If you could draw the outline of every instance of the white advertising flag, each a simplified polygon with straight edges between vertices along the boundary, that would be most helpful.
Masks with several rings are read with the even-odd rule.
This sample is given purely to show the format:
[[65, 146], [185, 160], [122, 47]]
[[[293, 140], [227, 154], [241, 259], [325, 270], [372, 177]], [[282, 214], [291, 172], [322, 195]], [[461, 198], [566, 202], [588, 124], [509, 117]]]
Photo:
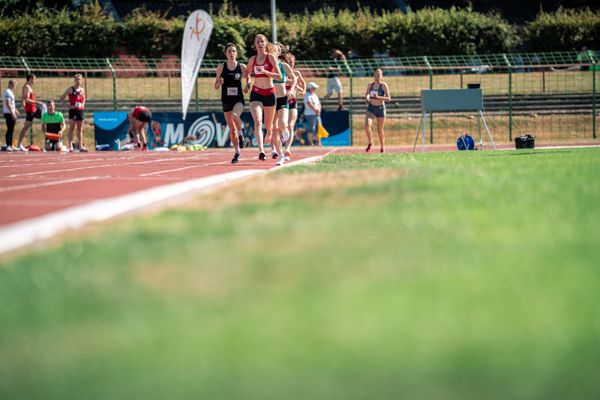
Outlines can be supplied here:
[[212, 21], [209, 15], [203, 10], [196, 10], [188, 17], [183, 33], [181, 64], [182, 105], [183, 120], [185, 120], [190, 100], [195, 86], [196, 78], [204, 56], [213, 27]]

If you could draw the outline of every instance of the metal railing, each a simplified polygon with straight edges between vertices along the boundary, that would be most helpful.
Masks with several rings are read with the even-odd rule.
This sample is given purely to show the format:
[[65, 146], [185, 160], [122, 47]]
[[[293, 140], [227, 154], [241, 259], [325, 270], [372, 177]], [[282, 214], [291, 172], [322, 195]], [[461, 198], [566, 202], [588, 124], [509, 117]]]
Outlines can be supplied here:
[[[385, 57], [366, 59], [348, 59], [340, 75], [344, 91], [344, 105], [350, 112], [354, 144], [364, 144], [364, 94], [375, 69], [381, 68], [392, 95], [392, 101], [388, 104], [387, 141], [391, 144], [408, 144], [414, 138], [420, 113], [420, 93], [421, 89], [466, 88], [469, 83], [479, 84], [484, 92], [484, 107], [490, 127], [497, 141], [512, 141], [515, 136], [530, 132], [543, 140], [562, 141], [586, 139], [596, 139], [597, 98], [596, 93], [596, 75], [599, 71], [598, 52], [591, 52], [583, 57], [576, 52], [497, 54], [411, 57]], [[141, 103], [162, 111], [179, 111], [181, 91], [179, 58], [175, 57], [148, 59], [129, 56], [102, 59], [82, 58], [64, 58], [4, 57], [0, 58], [0, 85], [3, 89], [9, 77], [21, 80], [31, 71], [39, 77], [35, 89], [38, 99], [57, 99], [71, 83], [73, 73], [82, 73], [88, 98], [87, 107], [89, 111], [112, 110], [124, 110]], [[454, 141], [460, 132], [475, 130], [475, 115], [467, 113], [443, 113], [432, 116], [430, 127], [430, 143], [446, 143]], [[214, 70], [221, 60], [204, 60], [198, 76], [195, 94], [190, 107], [191, 111], [220, 111], [220, 92], [213, 89]], [[327, 76], [330, 66], [334, 65], [331, 60], [298, 60], [297, 64], [307, 80], [320, 84], [319, 95], [323, 96], [327, 87]], [[337, 102], [332, 99], [324, 101], [325, 109], [337, 109]]]

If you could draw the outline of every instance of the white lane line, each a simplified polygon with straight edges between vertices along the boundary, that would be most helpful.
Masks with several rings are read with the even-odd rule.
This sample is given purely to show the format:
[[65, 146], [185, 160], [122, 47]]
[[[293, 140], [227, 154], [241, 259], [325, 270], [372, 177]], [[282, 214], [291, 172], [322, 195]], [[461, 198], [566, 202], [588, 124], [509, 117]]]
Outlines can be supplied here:
[[78, 171], [87, 169], [98, 168], [105, 168], [118, 166], [119, 167], [128, 167], [134, 165], [139, 165], [148, 164], [166, 161], [187, 161], [201, 158], [205, 158], [202, 156], [197, 156], [184, 159], [162, 158], [160, 159], [134, 162], [124, 165], [122, 163], [116, 164], [108, 164], [89, 166], [73, 168], [54, 170], [50, 170], [19, 174], [13, 174], [6, 177], [12, 178], [45, 174], [50, 174], [54, 173]]
[[166, 200], [178, 198], [188, 194], [204, 191], [217, 186], [253, 175], [266, 172], [266, 170], [241, 170], [209, 177], [201, 178], [162, 186], [112, 198], [94, 201], [90, 203], [55, 212], [36, 218], [0, 227], [0, 253], [6, 252], [44, 240], [67, 230], [79, 228], [90, 222], [99, 222], [125, 213], [143, 210], [147, 206], [164, 203]]
[[178, 171], [195, 168], [208, 166], [217, 165], [229, 164], [231, 162], [227, 161], [223, 161], [221, 162], [217, 162], [205, 164], [200, 164], [178, 168], [153, 172], [150, 173], [140, 174], [139, 177], [144, 177], [163, 174], [166, 173]]
[[335, 148], [323, 155], [318, 156], [314, 156], [283, 164], [282, 166], [278, 166], [272, 169], [275, 170], [281, 168], [292, 167], [294, 166], [318, 162], [328, 155], [335, 153], [335, 152], [339, 149]]
[[100, 179], [101, 177], [94, 176], [92, 177], [86, 177], [69, 179], [56, 181], [44, 182], [36, 183], [21, 185], [11, 186], [0, 188], [0, 193], [29, 189], [31, 189], [48, 186], [64, 184], [79, 182], [83, 181]]
[[[166, 205], [166, 200], [177, 200], [189, 195], [194, 194], [254, 175], [262, 174], [279, 169], [281, 167], [275, 167], [268, 170], [260, 169], [240, 170], [223, 174], [170, 184], [115, 197], [96, 201], [82, 205], [55, 212], [36, 218], [14, 223], [0, 228], [0, 253], [11, 251], [49, 238], [67, 230], [77, 229], [89, 223], [103, 221], [130, 212], [140, 212], [146, 207], [154, 205]], [[288, 166], [298, 165], [316, 162], [323, 159], [325, 155], [310, 157], [286, 164]], [[326, 154], [330, 154], [336, 151], [335, 149]]]
[[[122, 157], [118, 158], [83, 158], [76, 160], [67, 160], [69, 161], [58, 159], [51, 162], [27, 163], [15, 163], [7, 165], [0, 165], [0, 168], [11, 168], [18, 167], [22, 168], [44, 166], [56, 166], [57, 163], [64, 164], [81, 163], [86, 162], [109, 161], [122, 160], [127, 158]], [[39, 160], [42, 161], [46, 161], [49, 159]]]

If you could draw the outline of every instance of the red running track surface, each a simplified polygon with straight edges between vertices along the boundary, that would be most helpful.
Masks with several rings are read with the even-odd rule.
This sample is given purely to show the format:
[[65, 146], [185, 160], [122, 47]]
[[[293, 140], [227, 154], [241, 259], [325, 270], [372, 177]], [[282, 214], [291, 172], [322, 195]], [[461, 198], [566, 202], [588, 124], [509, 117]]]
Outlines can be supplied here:
[[[109, 198], [159, 186], [246, 169], [270, 169], [277, 166], [267, 150], [267, 161], [258, 160], [258, 151], [254, 148], [243, 150], [239, 164], [235, 165], [230, 164], [233, 153], [230, 149], [214, 149], [192, 152], [143, 152], [139, 151], [123, 152], [60, 153], [48, 152], [4, 152], [0, 153], [0, 226], [3, 226], [97, 200]], [[292, 161], [332, 152], [331, 148], [318, 147], [293, 149]]]

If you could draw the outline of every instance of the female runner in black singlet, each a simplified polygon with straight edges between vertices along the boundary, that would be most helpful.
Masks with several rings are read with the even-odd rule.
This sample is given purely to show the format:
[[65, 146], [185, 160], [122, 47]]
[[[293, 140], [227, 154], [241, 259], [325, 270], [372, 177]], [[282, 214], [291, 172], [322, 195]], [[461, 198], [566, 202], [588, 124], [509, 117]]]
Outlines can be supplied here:
[[217, 66], [216, 71], [216, 78], [214, 84], [215, 89], [221, 88], [221, 97], [223, 110], [226, 122], [229, 129], [230, 138], [235, 150], [234, 156], [231, 162], [233, 164], [237, 164], [240, 156], [241, 150], [245, 145], [242, 130], [242, 126], [241, 115], [244, 109], [244, 99], [242, 89], [241, 81], [247, 66], [237, 61], [237, 49], [235, 44], [229, 43], [224, 47], [224, 52], [227, 58], [226, 62]]

